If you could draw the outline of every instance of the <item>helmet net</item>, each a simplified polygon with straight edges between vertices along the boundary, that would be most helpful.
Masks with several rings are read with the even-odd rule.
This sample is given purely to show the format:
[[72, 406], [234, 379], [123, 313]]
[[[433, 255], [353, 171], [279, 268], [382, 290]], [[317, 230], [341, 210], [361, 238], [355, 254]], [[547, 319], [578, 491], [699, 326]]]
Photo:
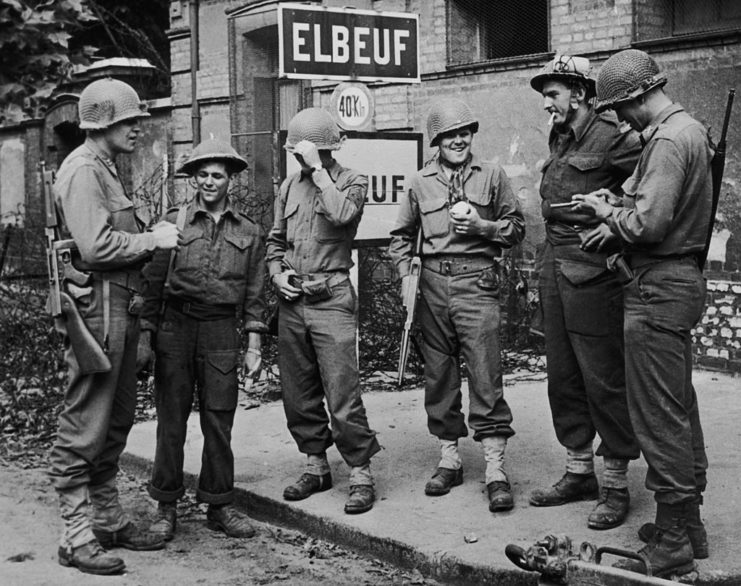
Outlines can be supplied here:
[[95, 81], [87, 86], [81, 93], [78, 105], [81, 129], [104, 129], [122, 120], [149, 116], [146, 104], [142, 102], [134, 89], [125, 82], [110, 78]]
[[285, 148], [290, 151], [300, 142], [304, 140], [311, 142], [320, 150], [337, 150], [341, 144], [340, 130], [328, 112], [320, 108], [307, 108], [296, 114], [288, 124], [286, 144]]
[[597, 78], [597, 108], [603, 109], [622, 101], [633, 99], [651, 89], [666, 84], [666, 79], [659, 71], [658, 64], [646, 53], [640, 50], [630, 49], [619, 52], [608, 59], [602, 67]]
[[443, 133], [472, 125], [474, 133], [478, 130], [478, 122], [466, 103], [460, 100], [454, 99], [447, 99], [435, 103], [430, 109], [427, 119], [427, 129], [430, 142], [430, 146], [436, 146], [439, 136]]

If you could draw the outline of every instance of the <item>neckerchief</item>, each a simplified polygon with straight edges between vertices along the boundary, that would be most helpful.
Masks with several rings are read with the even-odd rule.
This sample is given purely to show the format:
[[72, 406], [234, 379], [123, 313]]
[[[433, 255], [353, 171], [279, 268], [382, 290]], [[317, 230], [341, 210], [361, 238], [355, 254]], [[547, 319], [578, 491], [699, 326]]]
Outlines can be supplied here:
[[467, 162], [455, 168], [448, 179], [448, 194], [449, 204], [451, 207], [456, 203], [460, 201], [469, 201], [465, 193], [463, 185], [463, 177], [468, 165], [468, 160]]

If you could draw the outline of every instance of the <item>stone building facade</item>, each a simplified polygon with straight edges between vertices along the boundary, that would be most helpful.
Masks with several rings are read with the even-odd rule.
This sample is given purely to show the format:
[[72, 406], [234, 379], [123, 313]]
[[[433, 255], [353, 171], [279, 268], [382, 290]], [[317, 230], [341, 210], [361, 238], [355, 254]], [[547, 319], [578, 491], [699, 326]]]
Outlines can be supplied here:
[[[735, 0], [528, 0], [324, 0], [310, 5], [338, 8], [350, 5], [357, 9], [418, 14], [420, 83], [367, 82], [375, 103], [371, 131], [423, 133], [428, 104], [439, 97], [458, 97], [466, 100], [481, 121], [474, 151], [503, 165], [513, 183], [527, 217], [528, 237], [519, 252], [525, 265], [533, 262], [544, 236], [538, 194], [541, 167], [547, 155], [547, 116], [542, 109], [542, 98], [530, 88], [529, 79], [556, 53], [576, 54], [590, 58], [595, 75], [606, 59], [620, 49], [634, 47], [649, 51], [670, 78], [665, 91], [708, 127], [717, 141], [729, 88], [741, 86], [741, 4]], [[293, 114], [306, 106], [329, 107], [336, 81], [283, 79], [278, 76], [278, 0], [171, 0], [169, 37], [171, 49], [172, 98], [151, 103], [154, 115], [136, 156], [131, 159], [134, 192], [143, 191], [149, 198], [169, 186], [168, 201], [180, 201], [188, 195], [187, 181], [173, 177], [173, 169], [191, 150], [194, 142], [213, 136], [229, 140], [251, 163], [239, 186], [267, 226], [270, 222], [273, 197], [285, 171], [281, 135]], [[708, 320], [697, 333], [697, 357], [710, 357], [714, 365], [726, 367], [741, 361], [741, 304], [737, 290], [741, 274], [741, 107], [739, 103], [729, 129], [725, 179], [722, 185], [718, 229], [710, 255], [707, 275], [712, 283]], [[75, 91], [59, 96], [45, 119], [0, 129], [0, 218], [9, 223], [20, 205], [27, 211], [40, 210], [37, 170], [38, 159], [55, 160], [65, 148], [59, 137], [74, 141]], [[425, 143], [424, 161], [432, 154]], [[146, 93], [146, 81], [137, 88]]]
[[[520, 252], [524, 263], [534, 260], [543, 237], [538, 191], [541, 166], [547, 155], [548, 130], [540, 96], [529, 87], [529, 80], [556, 52], [589, 57], [595, 75], [608, 56], [631, 46], [651, 53], [668, 76], [667, 93], [707, 126], [717, 141], [723, 120], [727, 91], [741, 83], [741, 4], [730, 0], [502, 0], [495, 3], [478, 0], [326, 0], [310, 4], [334, 7], [352, 5], [355, 9], [415, 13], [419, 18], [419, 61], [422, 83], [368, 82], [376, 106], [372, 129], [379, 132], [423, 132], [428, 103], [439, 97], [458, 97], [467, 101], [481, 121], [475, 151], [502, 164], [513, 182], [527, 217], [528, 237]], [[175, 0], [171, 4], [172, 91], [172, 145], [174, 157], [187, 155], [195, 135], [227, 137], [251, 162], [246, 188], [251, 197], [266, 203], [262, 208], [268, 216], [274, 191], [282, 178], [280, 133], [295, 112], [306, 106], [328, 107], [337, 82], [281, 79], [278, 74], [277, 0]], [[728, 153], [720, 206], [722, 223], [710, 257], [708, 276], [711, 280], [708, 314], [696, 335], [698, 359], [711, 366], [741, 370], [741, 342], [739, 286], [741, 279], [741, 127], [737, 113], [728, 133]]]

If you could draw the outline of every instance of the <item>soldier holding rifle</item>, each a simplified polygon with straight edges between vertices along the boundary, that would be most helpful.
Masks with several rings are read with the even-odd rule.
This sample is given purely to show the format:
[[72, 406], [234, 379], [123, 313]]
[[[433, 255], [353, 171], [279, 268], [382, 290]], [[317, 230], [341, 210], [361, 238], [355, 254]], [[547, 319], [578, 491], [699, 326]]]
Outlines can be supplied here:
[[624, 184], [624, 207], [612, 207], [599, 192], [574, 196], [578, 210], [592, 213], [626, 244], [626, 254], [617, 265], [624, 280], [626, 379], [629, 414], [642, 452], [648, 464], [646, 487], [653, 491], [657, 505], [655, 523], [644, 525], [638, 535], [649, 543], [639, 552], [644, 562], [629, 561], [624, 566], [644, 573], [647, 567], [659, 578], [692, 571], [695, 558], [708, 557], [707, 537], [700, 513], [708, 464], [692, 375], [691, 330], [702, 315], [707, 287], [697, 260], [703, 253], [712, 213], [711, 146], [706, 129], [663, 92], [667, 80], [653, 59], [643, 51], [630, 49], [617, 53], [605, 62], [597, 77], [597, 110], [613, 109], [619, 117], [641, 133], [645, 146], [633, 175]]
[[474, 439], [482, 444], [486, 461], [486, 481], [490, 512], [503, 511], [513, 508], [511, 487], [503, 468], [506, 440], [513, 435], [511, 411], [503, 395], [499, 340], [500, 311], [499, 306], [500, 275], [495, 259], [507, 248], [519, 243], [524, 236], [524, 220], [509, 181], [501, 167], [480, 159], [471, 152], [472, 141], [479, 125], [468, 106], [460, 100], [443, 100], [432, 105], [427, 118], [427, 127], [430, 146], [439, 148], [436, 157], [412, 178], [407, 198], [402, 200], [396, 225], [391, 233], [390, 253], [402, 278], [402, 297], [407, 297], [415, 239], [420, 226], [423, 234], [420, 288], [421, 297], [417, 310], [422, 337], [421, 347], [425, 365], [425, 404], [430, 432], [440, 440], [441, 458], [432, 477], [424, 488], [428, 496], [444, 495], [463, 482], [462, 462], [458, 450], [458, 440], [468, 434], [461, 407], [460, 354], [465, 359], [468, 375], [470, 406], [468, 422], [474, 433]]
[[[64, 528], [58, 553], [59, 564], [94, 574], [114, 574], [124, 571], [124, 561], [102, 548], [122, 547], [134, 550], [150, 550], [164, 548], [164, 540], [141, 531], [132, 523], [119, 502], [116, 480], [119, 459], [134, 421], [136, 402], [136, 365], [139, 331], [140, 269], [156, 249], [172, 249], [178, 245], [178, 231], [173, 224], [163, 223], [144, 233], [114, 163], [118, 155], [133, 153], [140, 130], [140, 120], [149, 115], [134, 89], [124, 82], [109, 78], [93, 82], [84, 89], [79, 100], [80, 128], [87, 131], [86, 141], [62, 162], [54, 186], [54, 197], [60, 217], [60, 236], [74, 241], [74, 246], [61, 250], [63, 266], [69, 262], [84, 279], [76, 283], [65, 277], [63, 303], [51, 309], [60, 312], [56, 324], [66, 341], [65, 357], [69, 379], [59, 420], [57, 438], [50, 455], [50, 475], [59, 499]], [[90, 346], [81, 347], [75, 340], [91, 338], [98, 342], [108, 360], [89, 360]], [[73, 318], [78, 313], [88, 334], [71, 336], [70, 325], [80, 334], [80, 323]], [[74, 299], [74, 308], [65, 302]], [[57, 213], [47, 209], [47, 216]]]

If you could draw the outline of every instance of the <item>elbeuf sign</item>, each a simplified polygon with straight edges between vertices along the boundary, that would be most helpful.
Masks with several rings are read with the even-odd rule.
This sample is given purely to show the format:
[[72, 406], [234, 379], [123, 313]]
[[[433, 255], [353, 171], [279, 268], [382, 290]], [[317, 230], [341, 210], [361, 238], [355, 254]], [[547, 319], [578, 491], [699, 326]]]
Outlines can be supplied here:
[[419, 82], [418, 49], [418, 18], [415, 14], [359, 10], [346, 8], [338, 9], [296, 4], [278, 4], [279, 41], [279, 68], [281, 77], [305, 79], [333, 79], [337, 80]]

